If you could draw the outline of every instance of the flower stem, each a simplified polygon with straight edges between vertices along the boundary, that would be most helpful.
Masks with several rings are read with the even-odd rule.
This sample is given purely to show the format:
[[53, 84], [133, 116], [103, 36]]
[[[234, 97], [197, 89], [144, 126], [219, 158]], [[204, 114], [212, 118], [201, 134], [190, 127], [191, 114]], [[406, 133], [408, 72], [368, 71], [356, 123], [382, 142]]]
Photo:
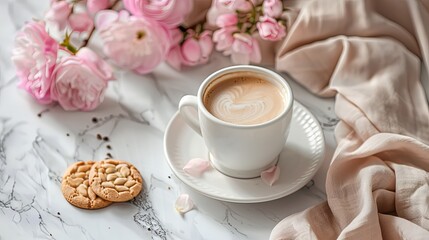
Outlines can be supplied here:
[[88, 36], [83, 42], [83, 44], [79, 47], [78, 51], [79, 50], [84, 47], [86, 47], [89, 42], [89, 41], [91, 38], [95, 30], [95, 27], [93, 27], [90, 32]]
[[76, 54], [78, 50], [71, 44], [70, 38], [72, 33], [68, 34], [66, 31], [66, 35], [62, 43], [60, 43], [60, 46], [63, 47], [73, 54]]
[[[84, 40], [83, 41], [82, 45], [81, 45], [77, 51], [78, 51], [82, 48], [87, 46], [95, 30], [95, 25], [91, 30], [87, 38]], [[113, 2], [113, 4], [107, 9], [113, 9], [117, 7], [117, 6], [120, 2], [120, 0], [115, 0], [115, 2]]]
[[107, 9], [115, 9], [120, 2], [120, 0], [116, 0], [112, 5], [110, 8]]

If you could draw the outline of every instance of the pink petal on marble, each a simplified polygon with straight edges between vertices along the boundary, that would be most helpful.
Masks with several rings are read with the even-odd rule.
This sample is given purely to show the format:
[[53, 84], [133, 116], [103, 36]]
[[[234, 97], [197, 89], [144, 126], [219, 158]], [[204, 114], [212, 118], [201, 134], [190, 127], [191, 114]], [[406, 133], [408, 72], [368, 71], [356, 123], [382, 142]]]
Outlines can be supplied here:
[[280, 173], [280, 169], [278, 166], [274, 166], [266, 170], [261, 172], [261, 178], [264, 183], [270, 186], [271, 186], [279, 179]]
[[177, 199], [175, 203], [175, 210], [181, 214], [183, 214], [193, 209], [194, 207], [194, 206], [193, 202], [188, 194], [181, 194]]
[[200, 158], [195, 158], [188, 161], [188, 162], [183, 168], [184, 171], [188, 174], [192, 176], [197, 177], [201, 176], [210, 166], [210, 164], [209, 160], [204, 159]]

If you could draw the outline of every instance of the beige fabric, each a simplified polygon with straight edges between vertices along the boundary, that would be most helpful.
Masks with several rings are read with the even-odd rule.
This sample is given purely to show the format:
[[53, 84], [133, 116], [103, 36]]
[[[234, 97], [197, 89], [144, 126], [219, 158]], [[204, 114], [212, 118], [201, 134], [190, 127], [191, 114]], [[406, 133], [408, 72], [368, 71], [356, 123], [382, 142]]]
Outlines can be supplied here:
[[276, 68], [281, 71], [287, 71], [299, 82], [313, 92], [322, 96], [336, 96], [336, 113], [341, 120], [336, 129], [338, 146], [329, 169], [326, 184], [327, 202], [286, 218], [273, 229], [270, 239], [429, 239], [429, 132], [429, 108], [419, 79], [421, 60], [429, 68], [429, 0], [328, 0], [310, 2], [302, 8], [277, 54]]

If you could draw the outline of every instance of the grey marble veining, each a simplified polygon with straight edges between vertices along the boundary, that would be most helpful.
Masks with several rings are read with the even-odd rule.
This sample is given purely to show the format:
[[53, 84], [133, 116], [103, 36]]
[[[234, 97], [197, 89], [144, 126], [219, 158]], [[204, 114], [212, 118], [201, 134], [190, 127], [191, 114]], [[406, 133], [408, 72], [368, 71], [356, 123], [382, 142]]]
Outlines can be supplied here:
[[[290, 82], [297, 100], [310, 109], [320, 122], [324, 130], [327, 147], [326, 159], [321, 169], [307, 186], [289, 196], [273, 201], [254, 204], [240, 204], [223, 202], [206, 197], [184, 184], [172, 174], [165, 159], [163, 147], [163, 135], [169, 120], [177, 110], [177, 104], [184, 94], [195, 94], [199, 85], [208, 74], [232, 63], [220, 54], [215, 54], [209, 64], [179, 72], [162, 63], [152, 74], [141, 76], [128, 72], [116, 71], [117, 80], [110, 82], [105, 101], [95, 112], [65, 112], [57, 105], [38, 105], [22, 90], [17, 87], [17, 80], [10, 59], [10, 52], [16, 30], [33, 17], [41, 18], [50, 1], [10, 0], [0, 0], [0, 37], [2, 41], [0, 51], [0, 239], [205, 239], [267, 239], [273, 227], [285, 217], [303, 210], [324, 200], [324, 183], [329, 160], [335, 145], [333, 130], [338, 121], [333, 111], [333, 99], [319, 99], [294, 82]], [[89, 211], [73, 207], [63, 198], [60, 187], [62, 175], [69, 164], [80, 160], [101, 159], [112, 157], [131, 161], [141, 172], [145, 182], [144, 191], [136, 198], [129, 202], [116, 204], [104, 209]], [[184, 215], [178, 214], [174, 208], [174, 202], [181, 193], [189, 193], [197, 208]]]

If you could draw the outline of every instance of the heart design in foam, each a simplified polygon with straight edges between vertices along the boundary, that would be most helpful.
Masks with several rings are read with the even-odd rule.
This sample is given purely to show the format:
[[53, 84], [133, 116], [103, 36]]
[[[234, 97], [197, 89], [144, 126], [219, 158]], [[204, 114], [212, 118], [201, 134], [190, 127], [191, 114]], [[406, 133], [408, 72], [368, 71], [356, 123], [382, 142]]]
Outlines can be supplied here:
[[250, 125], [259, 124], [270, 120], [281, 114], [285, 108], [284, 99], [280, 89], [268, 81], [254, 77], [246, 77], [242, 78], [234, 78], [223, 81], [217, 84], [205, 97], [205, 105], [211, 114], [224, 121], [241, 125]]

